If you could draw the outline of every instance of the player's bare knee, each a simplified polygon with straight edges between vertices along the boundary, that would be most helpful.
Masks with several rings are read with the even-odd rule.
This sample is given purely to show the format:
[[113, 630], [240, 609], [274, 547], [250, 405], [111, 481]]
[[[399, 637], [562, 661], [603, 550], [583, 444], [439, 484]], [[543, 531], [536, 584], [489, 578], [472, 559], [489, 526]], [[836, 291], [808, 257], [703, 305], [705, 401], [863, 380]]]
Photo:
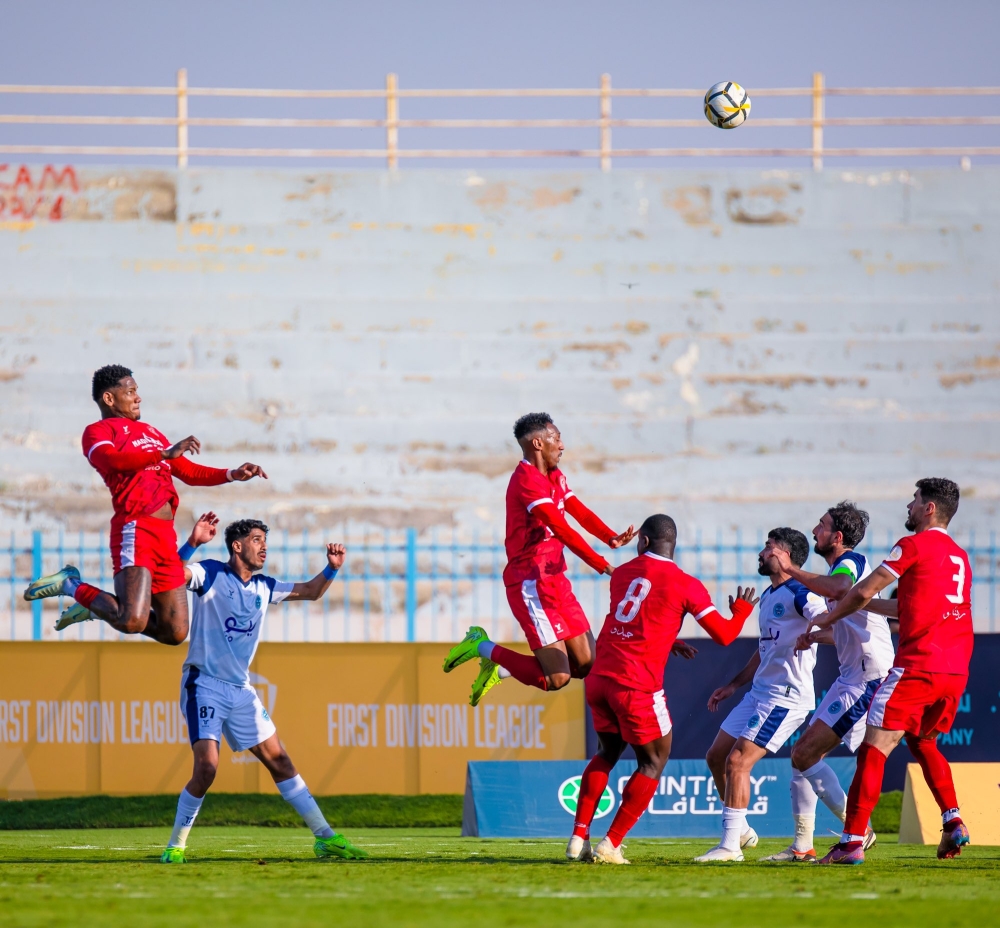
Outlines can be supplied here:
[[118, 622], [115, 626], [117, 630], [127, 634], [140, 634], [146, 627], [148, 620], [148, 615], [129, 614], [122, 616], [120, 614]]
[[159, 640], [164, 644], [175, 646], [182, 644], [186, 640], [188, 633], [188, 622], [176, 623], [168, 627], [164, 634]]
[[593, 665], [594, 661], [592, 657], [590, 659], [574, 667], [571, 674], [572, 678], [583, 679], [588, 675]]
[[554, 673], [545, 677], [548, 691], [554, 691], [563, 688], [568, 685], [572, 678], [571, 674], [567, 673]]

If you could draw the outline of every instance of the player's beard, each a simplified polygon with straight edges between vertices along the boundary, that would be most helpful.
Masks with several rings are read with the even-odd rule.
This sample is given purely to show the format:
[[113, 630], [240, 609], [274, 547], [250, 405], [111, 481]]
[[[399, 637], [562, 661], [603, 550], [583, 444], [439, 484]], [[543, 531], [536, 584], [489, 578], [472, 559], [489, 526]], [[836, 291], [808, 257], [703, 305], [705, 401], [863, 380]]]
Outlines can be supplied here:
[[913, 518], [912, 514], [908, 514], [908, 516], [904, 525], [905, 529], [912, 532], [916, 530], [917, 525]]
[[767, 562], [759, 559], [758, 570], [758, 575], [769, 577], [773, 575], [771, 569], [767, 566]]
[[832, 545], [822, 546], [817, 542], [816, 542], [813, 549], [816, 554], [824, 557], [832, 551], [833, 547]]

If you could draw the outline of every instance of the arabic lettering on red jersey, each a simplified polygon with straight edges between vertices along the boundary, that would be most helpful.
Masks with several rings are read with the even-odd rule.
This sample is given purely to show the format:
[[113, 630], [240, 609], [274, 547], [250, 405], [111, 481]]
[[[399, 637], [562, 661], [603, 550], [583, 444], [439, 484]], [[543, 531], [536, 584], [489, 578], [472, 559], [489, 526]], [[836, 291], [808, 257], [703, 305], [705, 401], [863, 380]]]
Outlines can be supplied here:
[[168, 502], [175, 511], [179, 498], [173, 482], [169, 461], [160, 460], [143, 469], [130, 472], [122, 472], [99, 467], [92, 457], [94, 449], [107, 445], [120, 452], [152, 452], [165, 450], [171, 445], [162, 433], [145, 422], [116, 417], [103, 419], [88, 426], [84, 431], [82, 439], [82, 452], [98, 471], [111, 492], [114, 511], [113, 521], [124, 522], [157, 512]]
[[508, 563], [504, 571], [504, 583], [508, 586], [528, 580], [565, 572], [567, 567], [563, 551], [563, 545], [552, 532], [532, 511], [540, 503], [553, 503], [563, 512], [566, 499], [573, 495], [562, 472], [557, 468], [544, 475], [533, 465], [523, 459], [515, 469], [508, 486], [506, 497], [506, 531], [505, 544]]
[[646, 692], [655, 692], [663, 688], [663, 676], [670, 650], [679, 633], [685, 614], [700, 615], [714, 608], [709, 592], [698, 579], [687, 574], [671, 560], [647, 552], [615, 569], [611, 579], [611, 608], [598, 638], [595, 661], [590, 673], [613, 678], [627, 687]]
[[968, 674], [974, 641], [971, 601], [972, 572], [967, 553], [941, 528], [932, 528], [899, 540], [882, 565], [898, 579], [899, 643], [896, 652], [894, 666], [943, 674]]

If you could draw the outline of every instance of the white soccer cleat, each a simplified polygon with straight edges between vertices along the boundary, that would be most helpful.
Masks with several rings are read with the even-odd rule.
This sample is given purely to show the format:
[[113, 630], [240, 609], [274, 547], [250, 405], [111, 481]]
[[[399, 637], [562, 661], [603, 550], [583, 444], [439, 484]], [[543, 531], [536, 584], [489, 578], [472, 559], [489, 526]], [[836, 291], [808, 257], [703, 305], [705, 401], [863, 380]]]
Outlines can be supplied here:
[[748, 827], [748, 830], [741, 835], [740, 840], [740, 846], [741, 850], [747, 848], [753, 848], [757, 846], [759, 842], [759, 836], [753, 828]]
[[733, 851], [723, 847], [721, 845], [717, 845], [698, 857], [694, 858], [694, 862], [702, 863], [711, 862], [744, 862], [744, 857], [741, 851]]
[[594, 862], [607, 863], [621, 865], [627, 865], [631, 862], [625, 858], [622, 852], [622, 847], [615, 847], [606, 835], [593, 850], [593, 858]]
[[569, 840], [566, 850], [566, 858], [571, 861], [592, 862], [594, 858], [592, 846], [589, 838], [584, 838], [574, 835]]
[[867, 827], [862, 846], [863, 851], [867, 851], [877, 843], [877, 836], [870, 824]]
[[790, 846], [784, 850], [772, 855], [766, 856], [760, 859], [763, 862], [815, 863], [817, 862], [816, 854], [814, 849], [800, 852], [793, 847], [795, 846]]
[[78, 603], [76, 603], [64, 611], [55, 626], [55, 630], [60, 632], [73, 625], [81, 622], [93, 620], [94, 616], [86, 607]]

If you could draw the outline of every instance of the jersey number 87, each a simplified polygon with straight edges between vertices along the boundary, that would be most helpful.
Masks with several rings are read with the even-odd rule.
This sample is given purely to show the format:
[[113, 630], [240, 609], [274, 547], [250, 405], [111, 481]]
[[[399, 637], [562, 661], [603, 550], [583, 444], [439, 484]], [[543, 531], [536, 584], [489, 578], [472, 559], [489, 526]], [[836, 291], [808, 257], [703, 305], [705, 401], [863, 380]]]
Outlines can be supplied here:
[[618, 605], [615, 616], [615, 620], [620, 623], [629, 623], [636, 617], [643, 602], [651, 590], [651, 582], [645, 578], [635, 578], [631, 582], [624, 596]]

